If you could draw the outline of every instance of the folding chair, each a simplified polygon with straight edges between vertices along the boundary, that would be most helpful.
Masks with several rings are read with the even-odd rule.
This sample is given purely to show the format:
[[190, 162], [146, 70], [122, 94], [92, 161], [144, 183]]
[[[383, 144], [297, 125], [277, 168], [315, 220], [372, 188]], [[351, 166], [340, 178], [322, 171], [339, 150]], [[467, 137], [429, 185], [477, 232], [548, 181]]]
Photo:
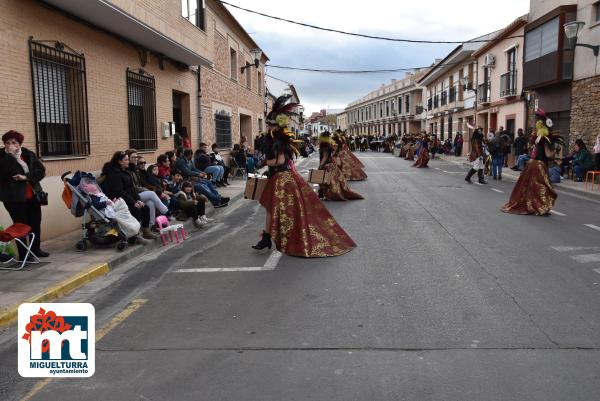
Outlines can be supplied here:
[[[26, 249], [26, 253], [24, 259], [20, 262], [15, 256], [1, 263], [0, 264], [7, 264], [15, 262], [17, 263], [17, 267], [0, 267], [0, 270], [13, 270], [17, 271], [23, 269], [26, 263], [30, 263], [35, 264], [40, 262], [37, 256], [32, 252], [32, 248], [35, 237], [35, 234], [31, 232], [31, 228], [25, 224], [19, 223], [15, 223], [4, 230], [0, 232], [0, 242], [5, 244], [13, 240], [19, 245], [20, 245]], [[34, 260], [29, 261], [30, 256]]]
[[230, 166], [233, 171], [232, 172], [232, 179], [234, 179], [238, 176], [243, 177], [247, 176], [247, 172], [245, 168], [240, 166], [235, 159], [236, 158], [232, 156], [230, 159]]

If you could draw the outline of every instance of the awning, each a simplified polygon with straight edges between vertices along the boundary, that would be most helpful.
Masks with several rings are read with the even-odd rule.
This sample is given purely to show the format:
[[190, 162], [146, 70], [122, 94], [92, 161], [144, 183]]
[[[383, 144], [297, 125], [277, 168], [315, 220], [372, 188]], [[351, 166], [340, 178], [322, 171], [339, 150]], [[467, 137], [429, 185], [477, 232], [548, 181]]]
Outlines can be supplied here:
[[134, 17], [105, 0], [42, 0], [46, 3], [118, 36], [147, 49], [189, 66], [196, 65], [212, 66], [212, 62]]

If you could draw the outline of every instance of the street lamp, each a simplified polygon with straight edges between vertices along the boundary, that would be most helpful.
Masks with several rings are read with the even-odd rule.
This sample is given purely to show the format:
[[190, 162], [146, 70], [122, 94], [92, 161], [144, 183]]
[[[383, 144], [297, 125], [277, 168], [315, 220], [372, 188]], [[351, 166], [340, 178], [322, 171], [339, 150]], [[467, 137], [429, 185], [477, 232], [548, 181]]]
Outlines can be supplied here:
[[249, 64], [245, 66], [241, 67], [241, 73], [243, 73], [245, 69], [246, 69], [254, 65], [255, 68], [258, 68], [260, 64], [260, 60], [262, 56], [262, 50], [257, 48], [251, 51], [251, 53], [254, 58], [254, 64]]
[[565, 23], [563, 26], [565, 34], [567, 38], [568, 43], [570, 50], [575, 50], [576, 46], [584, 47], [592, 49], [594, 56], [598, 57], [600, 50], [600, 46], [587, 44], [577, 43], [577, 39], [585, 23], [581, 21], [572, 21], [574, 22]]

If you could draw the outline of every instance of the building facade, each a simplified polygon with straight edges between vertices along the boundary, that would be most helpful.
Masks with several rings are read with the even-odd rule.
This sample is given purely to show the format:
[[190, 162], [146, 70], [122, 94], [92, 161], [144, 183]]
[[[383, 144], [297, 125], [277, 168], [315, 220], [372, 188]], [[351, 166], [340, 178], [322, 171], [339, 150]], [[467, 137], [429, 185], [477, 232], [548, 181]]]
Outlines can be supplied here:
[[522, 16], [511, 23], [496, 36], [473, 54], [478, 66], [478, 75], [477, 123], [486, 133], [490, 129], [496, 131], [502, 127], [513, 139], [518, 129], [525, 129], [526, 119], [526, 102], [523, 90], [522, 74], [523, 58], [523, 43], [524, 27], [527, 23], [527, 16]]
[[[150, 163], [161, 153], [175, 148], [175, 133], [188, 132], [195, 148], [200, 141], [230, 143], [239, 139], [240, 132], [257, 133], [264, 106], [264, 64], [267, 58], [262, 54], [259, 67], [246, 69], [247, 76], [239, 73], [238, 67], [251, 60], [249, 49], [257, 46], [221, 4], [213, 1], [175, 0], [125, 0], [76, 2], [65, 0], [6, 0], [0, 3], [0, 21], [4, 37], [0, 45], [5, 60], [0, 65], [0, 83], [4, 98], [0, 105], [0, 131], [17, 130], [26, 135], [24, 146], [36, 152], [48, 171], [42, 185], [49, 194], [50, 205], [43, 209], [42, 230], [44, 239], [79, 228], [80, 221], [71, 216], [60, 197], [63, 186], [59, 176], [66, 171], [98, 171], [115, 151], [136, 147]], [[10, 220], [3, 207], [0, 211], [0, 225], [10, 225]], [[216, 115], [224, 117], [215, 122]]]
[[378, 89], [371, 92], [362, 98], [349, 104], [346, 108], [348, 133], [356, 135], [384, 135], [410, 133], [416, 133], [421, 130], [422, 94], [422, 89], [417, 85], [417, 81], [425, 74], [427, 70], [417, 70], [413, 73], [407, 73], [404, 79], [394, 80], [388, 85], [383, 85]]
[[343, 131], [346, 131], [348, 127], [347, 118], [347, 112], [345, 111], [336, 115], [337, 124], [337, 128]]
[[572, 2], [546, 1], [531, 0], [530, 5], [529, 22], [525, 27], [523, 71], [523, 85], [526, 92], [527, 106], [527, 129], [530, 133], [535, 125], [534, 111], [538, 108], [542, 108], [553, 121], [554, 125], [552, 130], [562, 135], [566, 142], [573, 140], [571, 133], [571, 93], [573, 77], [573, 51], [568, 48], [564, 32], [563, 25], [576, 19], [578, 6]]
[[[457, 133], [462, 134], [464, 139], [463, 154], [467, 154], [469, 150], [469, 142], [473, 129], [468, 127], [475, 127], [475, 106], [477, 102], [477, 95], [483, 95], [482, 89], [477, 87], [478, 77], [477, 59], [473, 54], [482, 47], [485, 42], [467, 42], [458, 46], [443, 59], [433, 65], [429, 71], [419, 80], [419, 84], [423, 87], [425, 103], [423, 115], [425, 128], [429, 134], [435, 134], [440, 140], [453, 139]], [[491, 39], [495, 33], [476, 38], [480, 40]], [[463, 85], [463, 78], [466, 78], [467, 86]]]

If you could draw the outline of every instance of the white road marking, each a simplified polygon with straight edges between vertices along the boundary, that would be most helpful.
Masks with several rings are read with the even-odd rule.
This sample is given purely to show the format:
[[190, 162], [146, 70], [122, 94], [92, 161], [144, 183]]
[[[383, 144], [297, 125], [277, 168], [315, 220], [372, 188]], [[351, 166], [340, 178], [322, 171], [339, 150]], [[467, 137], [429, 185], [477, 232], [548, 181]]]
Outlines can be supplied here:
[[600, 269], [594, 269], [595, 272], [599, 274], [600, 274]]
[[555, 210], [553, 210], [552, 209], [551, 214], [554, 214], [560, 216], [566, 217], [567, 215], [563, 213], [559, 212]]
[[199, 268], [181, 269], [175, 270], [175, 273], [200, 273], [223, 272], [241, 272], [264, 271], [270, 271], [275, 270], [282, 255], [279, 251], [275, 250], [271, 252], [269, 257], [263, 266], [255, 267], [236, 267], [214, 268]]
[[282, 255], [283, 254], [276, 250], [271, 253], [271, 254], [268, 259], [265, 263], [264, 267], [265, 269], [274, 270], [277, 266], [280, 259]]
[[583, 251], [596, 250], [600, 250], [600, 247], [595, 247], [591, 246], [587, 247], [575, 246], [551, 246], [552, 249], [559, 252], [564, 252]]
[[600, 227], [597, 226], [592, 224], [584, 224], [586, 227], [591, 228], [595, 230], [600, 231]]
[[585, 263], [600, 262], [600, 253], [595, 253], [597, 254], [590, 254], [576, 255], [570, 257], [580, 263]]
[[490, 188], [492, 191], [500, 193], [504, 193], [504, 191], [494, 188]]
[[[440, 168], [435, 167], [434, 169], [436, 170], [440, 170]], [[444, 170], [444, 172], [445, 172], [445, 171]]]
[[482, 184], [478, 182], [472, 182], [475, 184], [481, 186], [485, 185], [486, 184]]

